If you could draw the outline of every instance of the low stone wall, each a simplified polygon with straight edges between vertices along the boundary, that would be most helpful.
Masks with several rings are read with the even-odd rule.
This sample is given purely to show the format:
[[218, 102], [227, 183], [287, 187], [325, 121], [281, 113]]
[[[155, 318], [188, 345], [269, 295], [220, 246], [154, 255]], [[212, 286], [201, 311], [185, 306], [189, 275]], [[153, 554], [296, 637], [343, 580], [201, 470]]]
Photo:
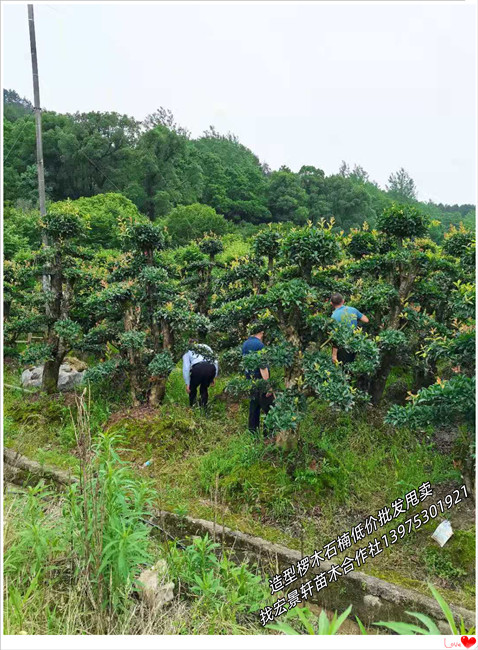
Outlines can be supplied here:
[[[379, 620], [417, 622], [406, 615], [405, 611], [415, 611], [428, 615], [436, 621], [439, 628], [445, 635], [450, 633], [444, 614], [435, 600], [416, 591], [399, 586], [354, 570], [332, 583], [318, 593], [314, 592], [311, 602], [328, 610], [336, 610], [340, 613], [352, 604], [352, 616], [358, 616], [366, 626]], [[266, 575], [272, 576], [301, 559], [301, 554], [297, 551], [214, 523], [210, 521], [181, 516], [167, 511], [160, 511], [150, 521], [180, 541], [192, 536], [208, 534], [218, 542], [231, 549], [238, 559], [246, 558], [258, 563]], [[475, 625], [475, 612], [459, 606], [449, 605], [457, 622], [461, 616], [467, 628]], [[321, 562], [320, 568], [309, 569], [306, 579], [301, 579], [290, 585], [290, 589], [297, 588], [301, 582], [322, 571], [330, 569], [331, 562]]]

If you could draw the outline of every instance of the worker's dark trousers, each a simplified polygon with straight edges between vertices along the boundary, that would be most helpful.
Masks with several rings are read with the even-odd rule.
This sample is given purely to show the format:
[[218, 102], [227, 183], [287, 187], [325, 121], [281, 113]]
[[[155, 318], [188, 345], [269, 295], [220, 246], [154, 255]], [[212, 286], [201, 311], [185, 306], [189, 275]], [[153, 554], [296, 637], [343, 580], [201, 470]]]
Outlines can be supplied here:
[[[261, 409], [266, 416], [273, 404], [274, 400], [274, 395], [266, 396], [266, 393], [262, 393], [254, 391], [251, 394], [249, 409], [249, 429], [254, 432], [258, 431], [260, 424], [260, 417]], [[267, 430], [264, 428], [264, 434], [267, 435]]]
[[356, 354], [357, 353], [347, 351], [344, 349], [340, 349], [339, 347], [337, 354], [337, 359], [338, 361], [343, 363], [344, 364], [351, 363], [355, 360]]
[[201, 362], [193, 365], [190, 374], [190, 383], [189, 402], [190, 406], [193, 406], [196, 400], [198, 386], [200, 393], [200, 406], [205, 407], [208, 402], [208, 389], [215, 377], [216, 373], [216, 368], [214, 364], [209, 362]]

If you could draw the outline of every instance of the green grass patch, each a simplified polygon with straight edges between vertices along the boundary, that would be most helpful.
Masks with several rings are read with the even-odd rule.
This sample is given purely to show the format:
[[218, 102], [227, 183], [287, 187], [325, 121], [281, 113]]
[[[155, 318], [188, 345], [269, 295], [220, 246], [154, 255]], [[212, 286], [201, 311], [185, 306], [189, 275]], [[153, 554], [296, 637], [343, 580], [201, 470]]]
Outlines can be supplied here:
[[[103, 429], [120, 438], [119, 450], [121, 457], [139, 468], [146, 460], [153, 459], [152, 465], [143, 471], [154, 483], [156, 507], [217, 521], [227, 526], [309, 553], [425, 481], [435, 486], [461, 484], [461, 478], [450, 457], [439, 452], [429, 438], [385, 425], [380, 410], [367, 408], [348, 413], [334, 411], [323, 404], [312, 403], [303, 424], [297, 449], [287, 451], [266, 445], [247, 431], [247, 401], [234, 405], [213, 398], [221, 393], [228, 378], [221, 375], [210, 393], [210, 406], [207, 414], [189, 407], [179, 366], [169, 378], [165, 403], [157, 409], [129, 409], [127, 394], [118, 392], [111, 396], [111, 386], [93, 386], [91, 390], [91, 427], [94, 440]], [[470, 579], [473, 567], [474, 532], [461, 530], [454, 524], [455, 534], [443, 549], [438, 549], [429, 538], [438, 520], [406, 537], [364, 567], [365, 571], [404, 584], [410, 577], [411, 565], [417, 581], [427, 594], [426, 579], [435, 580], [440, 587], [449, 590], [450, 601], [471, 606], [474, 600], [474, 588]], [[48, 396], [5, 389], [5, 444], [36, 460], [64, 468], [76, 469], [78, 461], [74, 454], [75, 438], [72, 422], [76, 407], [71, 396]], [[18, 385], [19, 371], [9, 371], [7, 383]]]

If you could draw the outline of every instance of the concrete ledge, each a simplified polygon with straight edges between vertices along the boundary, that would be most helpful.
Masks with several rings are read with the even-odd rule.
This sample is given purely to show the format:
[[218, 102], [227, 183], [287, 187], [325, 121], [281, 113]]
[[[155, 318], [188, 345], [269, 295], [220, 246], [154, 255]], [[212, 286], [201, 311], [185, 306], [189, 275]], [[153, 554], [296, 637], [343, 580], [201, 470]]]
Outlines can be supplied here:
[[58, 484], [63, 487], [78, 482], [77, 478], [73, 476], [68, 472], [61, 470], [33, 461], [9, 448], [4, 448], [3, 453], [4, 466], [3, 467], [5, 480], [21, 485], [38, 483], [39, 478], [43, 478], [54, 485]]
[[[352, 604], [352, 616], [357, 615], [366, 626], [379, 620], [417, 622], [406, 614], [406, 610], [419, 612], [427, 615], [434, 619], [442, 634], [450, 634], [449, 628], [442, 610], [434, 599], [418, 592], [354, 570], [329, 585], [313, 597], [310, 601], [329, 610], [336, 610], [340, 613]], [[264, 572], [271, 576], [301, 559], [300, 552], [230, 528], [215, 524], [210, 521], [181, 516], [167, 511], [160, 511], [151, 519], [151, 523], [156, 524], [173, 536], [183, 540], [188, 536], [209, 534], [212, 538], [228, 547], [239, 560], [247, 558], [258, 563]], [[475, 612], [462, 607], [450, 604], [450, 608], [457, 623], [462, 617], [467, 628], [475, 625]], [[309, 569], [307, 576], [293, 583], [289, 588], [295, 588], [313, 575], [330, 568], [331, 562], [322, 562], [319, 569]]]
[[[435, 600], [418, 592], [354, 570], [328, 586], [310, 599], [312, 603], [328, 610], [336, 610], [340, 613], [352, 604], [352, 616], [357, 615], [365, 625], [381, 620], [412, 621], [404, 611], [416, 611], [427, 615], [434, 619], [443, 634], [449, 634], [449, 628], [443, 613]], [[157, 511], [149, 522], [162, 528], [169, 536], [179, 540], [185, 540], [189, 537], [206, 534], [229, 548], [238, 560], [248, 559], [257, 563], [266, 575], [272, 576], [301, 559], [301, 554], [297, 551], [242, 532], [218, 525], [210, 521], [177, 515], [167, 511]], [[67, 472], [32, 461], [10, 449], [4, 448], [4, 480], [19, 484], [36, 484], [40, 478], [63, 488], [79, 480]], [[462, 616], [467, 629], [475, 625], [475, 612], [450, 603], [450, 608], [457, 623]], [[307, 578], [331, 567], [331, 562], [322, 562], [319, 570], [310, 568]], [[298, 580], [289, 587], [296, 588], [303, 580]]]

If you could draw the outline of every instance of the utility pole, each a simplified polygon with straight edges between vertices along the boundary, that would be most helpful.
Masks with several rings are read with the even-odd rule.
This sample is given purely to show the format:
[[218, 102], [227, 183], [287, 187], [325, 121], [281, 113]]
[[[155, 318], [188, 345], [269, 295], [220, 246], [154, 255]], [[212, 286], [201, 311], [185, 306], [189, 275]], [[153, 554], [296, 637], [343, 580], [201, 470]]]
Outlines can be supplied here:
[[[32, 66], [34, 98], [34, 108], [36, 132], [37, 165], [39, 196], [40, 214], [42, 218], [46, 216], [45, 181], [44, 176], [43, 148], [42, 143], [42, 126], [41, 111], [38, 68], [33, 5], [28, 4], [28, 15]], [[51, 282], [49, 273], [44, 272], [42, 280], [43, 290], [47, 296], [46, 303], [46, 313], [49, 314], [50, 310], [48, 296]], [[48, 237], [44, 227], [42, 230], [42, 240], [44, 249], [49, 246]]]
[[[28, 15], [30, 39], [33, 79], [34, 101], [34, 108], [36, 131], [37, 165], [39, 194], [40, 214], [43, 218], [46, 214], [45, 186], [42, 138], [42, 126], [39, 81], [37, 56], [33, 5], [28, 4]], [[48, 244], [46, 233], [44, 231], [43, 238], [43, 243], [46, 247]]]

